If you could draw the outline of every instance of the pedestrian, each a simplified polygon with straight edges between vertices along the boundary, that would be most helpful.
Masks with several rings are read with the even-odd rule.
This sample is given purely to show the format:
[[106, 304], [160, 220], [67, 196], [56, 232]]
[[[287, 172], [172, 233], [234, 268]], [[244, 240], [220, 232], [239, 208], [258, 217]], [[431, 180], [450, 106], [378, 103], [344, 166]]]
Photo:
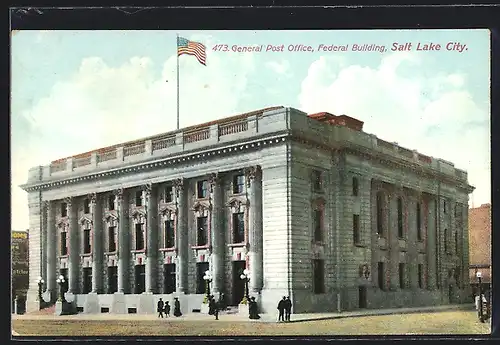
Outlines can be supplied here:
[[252, 319], [260, 319], [260, 317], [258, 314], [258, 308], [256, 300], [255, 302], [255, 297], [251, 297], [249, 304], [249, 318]]
[[165, 301], [164, 312], [165, 310], [165, 315], [166, 317], [170, 317], [170, 311], [171, 307], [169, 303], [169, 301]]
[[215, 316], [215, 320], [219, 320], [218, 316], [219, 314], [219, 306], [217, 301], [215, 301], [215, 297], [214, 299], [212, 295], [213, 307], [213, 315]]
[[286, 298], [287, 297], [283, 296], [282, 300], [279, 301], [277, 309], [278, 309], [279, 313], [278, 318], [278, 322], [283, 321], [284, 321], [284, 312], [285, 308]]
[[157, 303], [157, 306], [158, 318], [163, 318], [164, 305], [164, 301], [163, 303], [162, 299], [161, 297]]
[[214, 296], [209, 296], [208, 299], [208, 305], [209, 309], [208, 314], [210, 315], [214, 315], [214, 311], [215, 307], [214, 308], [215, 301], [213, 297]]
[[221, 311], [225, 311], [227, 307], [225, 301], [225, 295], [222, 293], [221, 292], [219, 296], [219, 300], [218, 302], [219, 308]]
[[180, 301], [179, 303], [178, 297], [175, 297], [174, 306], [174, 316], [179, 317], [182, 315], [180, 305]]
[[290, 320], [291, 311], [292, 307], [292, 303], [289, 296], [286, 297], [285, 306], [285, 321], [289, 322]]

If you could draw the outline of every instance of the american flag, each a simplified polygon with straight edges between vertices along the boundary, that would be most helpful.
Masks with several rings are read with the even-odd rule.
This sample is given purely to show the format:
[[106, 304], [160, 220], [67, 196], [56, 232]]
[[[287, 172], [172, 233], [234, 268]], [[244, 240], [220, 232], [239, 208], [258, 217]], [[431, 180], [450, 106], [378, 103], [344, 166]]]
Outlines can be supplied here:
[[206, 55], [205, 51], [206, 47], [202, 43], [191, 41], [181, 37], [177, 37], [177, 42], [178, 56], [185, 54], [194, 55], [200, 63], [206, 66]]

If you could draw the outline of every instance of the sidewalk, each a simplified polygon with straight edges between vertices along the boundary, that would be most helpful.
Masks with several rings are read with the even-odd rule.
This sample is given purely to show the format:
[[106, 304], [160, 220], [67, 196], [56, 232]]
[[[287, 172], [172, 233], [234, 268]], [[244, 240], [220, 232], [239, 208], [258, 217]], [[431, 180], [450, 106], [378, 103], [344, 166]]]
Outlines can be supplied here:
[[[334, 319], [380, 315], [439, 312], [461, 310], [474, 310], [474, 306], [470, 304], [465, 304], [461, 305], [450, 305], [412, 308], [378, 309], [369, 309], [336, 313], [291, 314], [291, 322], [301, 322], [317, 320]], [[148, 321], [159, 320], [156, 314], [145, 315], [137, 314], [111, 314], [107, 313], [95, 314], [89, 314], [79, 313], [81, 314], [60, 316], [52, 315], [35, 315], [31, 314], [19, 315], [12, 315], [12, 319], [27, 320], [38, 320], [42, 319], [65, 320], [127, 320]], [[277, 323], [277, 314], [261, 314], [261, 319], [257, 320], [250, 320], [247, 315], [221, 313], [219, 316], [219, 321], [246, 322], [266, 322]], [[174, 322], [185, 321], [200, 321], [215, 320], [214, 316], [198, 313], [190, 313], [179, 317], [173, 317], [162, 319]]]

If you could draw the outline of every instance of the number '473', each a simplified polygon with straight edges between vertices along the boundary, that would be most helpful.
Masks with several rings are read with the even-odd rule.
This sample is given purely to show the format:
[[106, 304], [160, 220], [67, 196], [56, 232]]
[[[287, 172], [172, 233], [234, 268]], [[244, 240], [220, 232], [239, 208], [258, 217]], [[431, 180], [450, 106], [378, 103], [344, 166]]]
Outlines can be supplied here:
[[215, 51], [228, 51], [228, 46], [225, 44], [218, 44], [214, 46], [212, 50]]

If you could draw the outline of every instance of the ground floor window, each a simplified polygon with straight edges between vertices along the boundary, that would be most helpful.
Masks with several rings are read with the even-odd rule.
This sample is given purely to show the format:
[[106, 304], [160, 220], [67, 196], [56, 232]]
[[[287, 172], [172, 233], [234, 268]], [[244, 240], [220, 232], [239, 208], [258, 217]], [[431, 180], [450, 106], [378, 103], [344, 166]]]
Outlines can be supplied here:
[[92, 268], [90, 267], [85, 267], [87, 268], [83, 268], [83, 294], [87, 294], [91, 292], [92, 290]]
[[418, 264], [418, 285], [421, 290], [423, 287], [423, 266], [422, 264]]
[[174, 264], [165, 264], [164, 267], [164, 280], [163, 293], [168, 294], [172, 293], [176, 291], [176, 265]]
[[313, 290], [315, 294], [320, 294], [325, 292], [324, 268], [324, 261], [322, 260], [313, 260]]
[[406, 267], [405, 263], [399, 263], [399, 285], [400, 289], [404, 289], [406, 287], [405, 280], [405, 271]]
[[196, 292], [197, 294], [201, 294], [206, 293], [205, 284], [206, 284], [204, 279], [203, 278], [205, 274], [206, 271], [209, 270], [209, 263], [205, 262], [200, 262], [202, 263], [197, 263], [197, 277]]
[[117, 266], [110, 266], [107, 271], [108, 275], [107, 274], [108, 280], [107, 293], [110, 294], [117, 292]]
[[378, 285], [379, 289], [383, 290], [385, 285], [384, 283], [385, 279], [385, 275], [384, 264], [383, 262], [378, 262], [378, 267], [377, 265], [378, 271]]
[[136, 265], [135, 268], [135, 286], [134, 293], [136, 294], [140, 294], [144, 292], [145, 292], [145, 265]]

